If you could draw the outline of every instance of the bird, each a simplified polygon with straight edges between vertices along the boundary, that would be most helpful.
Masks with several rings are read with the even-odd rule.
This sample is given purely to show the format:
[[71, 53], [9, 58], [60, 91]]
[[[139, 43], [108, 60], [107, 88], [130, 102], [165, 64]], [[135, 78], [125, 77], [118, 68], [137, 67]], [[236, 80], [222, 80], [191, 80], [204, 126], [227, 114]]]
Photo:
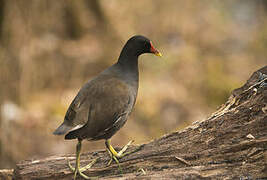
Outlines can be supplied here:
[[131, 141], [118, 152], [112, 147], [110, 139], [126, 122], [135, 104], [137, 96], [139, 83], [139, 79], [138, 60], [139, 56], [145, 53], [151, 53], [157, 56], [161, 57], [162, 55], [153, 45], [151, 40], [144, 36], [140, 35], [135, 35], [128, 40], [122, 49], [118, 59], [116, 63], [104, 70], [96, 76], [83, 85], [76, 96], [71, 103], [67, 111], [63, 123], [52, 133], [55, 135], [65, 135], [65, 139], [68, 140], [77, 139], [78, 141], [76, 148], [76, 163], [74, 168], [69, 164], [69, 168], [74, 172], [74, 180], [78, 174], [86, 179], [90, 178], [83, 173], [83, 172], [91, 167], [97, 160], [97, 158], [83, 168], [80, 168], [80, 156], [82, 144], [82, 140], [96, 141], [104, 139], [107, 150], [112, 158], [108, 165], [114, 160], [119, 163], [118, 159], [130, 153], [124, 153], [133, 141]]

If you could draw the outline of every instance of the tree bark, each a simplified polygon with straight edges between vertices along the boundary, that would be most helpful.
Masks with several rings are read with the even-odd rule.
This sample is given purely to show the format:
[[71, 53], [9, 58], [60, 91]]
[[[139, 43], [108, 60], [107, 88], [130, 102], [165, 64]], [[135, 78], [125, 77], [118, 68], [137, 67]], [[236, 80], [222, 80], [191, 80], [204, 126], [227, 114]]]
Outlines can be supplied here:
[[[113, 162], [108, 168], [106, 165], [110, 159], [108, 153], [104, 150], [96, 152], [88, 152], [81, 155], [81, 165], [84, 166], [94, 159], [99, 158], [94, 167], [84, 173], [90, 177], [98, 177], [104, 179], [177, 179], [267, 179], [267, 74], [267, 65], [253, 74], [244, 86], [233, 91], [227, 102], [221, 106], [219, 110], [214, 113], [204, 121], [196, 122], [191, 126], [180, 132], [174, 132], [148, 143], [137, 146], [131, 146], [129, 150], [138, 149], [135, 153], [131, 154], [120, 159], [120, 164], [122, 172], [118, 169], [118, 165]], [[19, 163], [14, 171], [13, 176], [14, 179], [72, 179], [73, 173], [68, 169], [67, 162], [68, 158], [73, 166], [75, 162], [75, 155], [71, 154], [69, 155], [60, 155], [38, 160], [27, 160]]]

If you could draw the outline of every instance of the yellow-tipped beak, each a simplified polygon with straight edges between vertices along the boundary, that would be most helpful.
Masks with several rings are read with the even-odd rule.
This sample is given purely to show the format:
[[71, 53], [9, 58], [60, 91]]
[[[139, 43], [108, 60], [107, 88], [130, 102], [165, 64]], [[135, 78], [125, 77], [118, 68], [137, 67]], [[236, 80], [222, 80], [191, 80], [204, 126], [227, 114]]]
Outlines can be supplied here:
[[153, 53], [157, 56], [162, 57], [162, 54], [159, 52], [158, 52]]
[[150, 42], [150, 47], [151, 45], [150, 52], [156, 55], [157, 56], [162, 57], [162, 54], [155, 48], [154, 47], [151, 41]]

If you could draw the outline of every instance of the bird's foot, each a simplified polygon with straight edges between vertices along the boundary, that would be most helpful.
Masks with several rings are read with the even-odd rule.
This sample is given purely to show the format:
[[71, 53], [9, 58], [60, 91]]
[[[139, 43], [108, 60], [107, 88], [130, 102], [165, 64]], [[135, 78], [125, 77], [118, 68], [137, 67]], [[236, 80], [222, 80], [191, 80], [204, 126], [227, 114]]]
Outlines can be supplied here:
[[134, 141], [133, 140], [129, 142], [118, 152], [111, 146], [109, 141], [106, 142], [107, 148], [107, 150], [111, 158], [109, 162], [108, 163], [108, 167], [112, 162], [114, 159], [115, 161], [119, 166], [120, 169], [120, 167], [119, 160], [117, 160], [132, 153], [136, 152], [136, 149], [132, 151], [128, 152], [125, 152], [127, 149]]
[[70, 162], [68, 160], [68, 165], [71, 171], [74, 172], [74, 177], [73, 179], [75, 180], [77, 175], [78, 174], [84, 178], [85, 179], [96, 179], [96, 177], [90, 177], [86, 176], [83, 172], [89, 169], [94, 165], [92, 164], [95, 164], [98, 159], [99, 158], [96, 158], [87, 165], [81, 168], [79, 168], [79, 165], [74, 168], [75, 167], [71, 166]]

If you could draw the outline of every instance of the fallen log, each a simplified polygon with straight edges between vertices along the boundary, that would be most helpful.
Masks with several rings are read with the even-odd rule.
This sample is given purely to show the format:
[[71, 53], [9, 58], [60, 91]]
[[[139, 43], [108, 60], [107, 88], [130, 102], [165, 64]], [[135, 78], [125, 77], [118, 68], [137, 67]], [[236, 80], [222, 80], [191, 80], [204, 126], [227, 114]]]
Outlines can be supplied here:
[[[96, 164], [89, 170], [84, 173], [90, 177], [98, 177], [102, 179], [187, 179], [267, 179], [267, 65], [253, 74], [244, 86], [233, 91], [227, 102], [221, 106], [221, 108], [205, 120], [196, 123], [182, 131], [174, 132], [148, 143], [137, 146], [131, 146], [129, 150], [138, 149], [135, 153], [123, 157], [120, 161], [122, 172], [118, 169], [117, 163], [113, 163], [107, 167], [109, 159], [108, 153], [104, 150], [93, 153], [91, 152], [83, 153], [81, 157], [81, 165], [83, 166], [89, 163], [92, 159], [99, 158]], [[67, 158], [73, 166], [75, 163], [75, 155], [71, 154], [67, 155], [55, 156], [37, 160], [26, 160], [17, 164], [13, 174], [13, 179], [71, 179], [73, 175], [67, 165]]]

